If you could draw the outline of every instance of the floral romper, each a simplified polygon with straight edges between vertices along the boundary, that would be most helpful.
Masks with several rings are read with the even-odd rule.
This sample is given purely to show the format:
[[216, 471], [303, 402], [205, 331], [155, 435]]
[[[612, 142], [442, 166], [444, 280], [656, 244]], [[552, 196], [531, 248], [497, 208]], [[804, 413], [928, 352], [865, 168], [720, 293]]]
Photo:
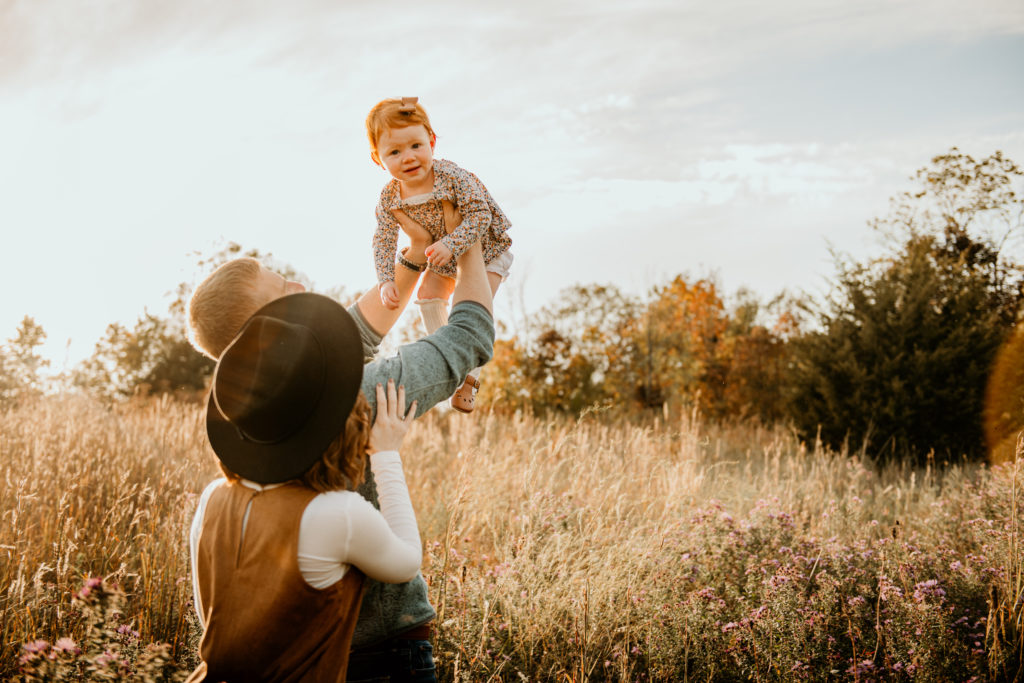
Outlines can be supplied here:
[[[476, 241], [480, 240], [485, 263], [489, 263], [509, 249], [511, 242], [507, 232], [511, 224], [485, 187], [475, 175], [452, 162], [442, 159], [433, 159], [434, 184], [432, 192], [403, 199], [400, 195], [399, 182], [393, 179], [384, 188], [376, 209], [377, 227], [373, 237], [373, 246], [377, 277], [380, 284], [394, 280], [397, 243], [399, 225], [391, 211], [400, 208], [413, 220], [421, 224], [435, 239], [440, 241], [452, 251], [452, 259], [443, 266], [429, 268], [440, 275], [454, 279], [456, 272], [456, 260]], [[462, 215], [462, 224], [451, 235], [446, 235], [443, 219], [442, 200], [449, 200]]]

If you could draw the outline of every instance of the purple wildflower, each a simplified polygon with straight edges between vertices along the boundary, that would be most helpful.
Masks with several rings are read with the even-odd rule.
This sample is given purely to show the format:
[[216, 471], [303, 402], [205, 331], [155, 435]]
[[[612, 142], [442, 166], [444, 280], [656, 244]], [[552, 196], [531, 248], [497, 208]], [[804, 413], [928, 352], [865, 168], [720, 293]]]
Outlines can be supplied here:
[[68, 637], [63, 637], [54, 642], [54, 650], [61, 652], [69, 652], [77, 654], [80, 650], [74, 640]]
[[49, 647], [48, 641], [44, 640], [36, 640], [23, 645], [24, 650], [29, 653], [38, 653], [45, 652]]
[[941, 602], [945, 598], [946, 594], [945, 590], [940, 587], [937, 580], [932, 579], [927, 581], [921, 582], [915, 585], [913, 596], [914, 600], [921, 603], [929, 597], [936, 598]]
[[131, 625], [127, 624], [122, 624], [117, 628], [117, 633], [121, 635], [126, 635], [132, 638], [139, 638], [139, 632], [131, 628]]

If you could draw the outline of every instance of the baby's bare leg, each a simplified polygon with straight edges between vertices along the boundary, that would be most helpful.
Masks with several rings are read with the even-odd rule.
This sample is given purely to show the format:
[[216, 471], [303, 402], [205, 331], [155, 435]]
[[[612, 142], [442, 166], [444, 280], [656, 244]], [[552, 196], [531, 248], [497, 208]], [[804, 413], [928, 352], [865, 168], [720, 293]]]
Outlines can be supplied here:
[[[448, 315], [448, 303], [455, 286], [455, 281], [428, 270], [425, 274], [417, 294], [418, 298], [416, 302], [420, 309], [421, 319], [427, 333], [431, 334], [447, 323]], [[461, 217], [450, 201], [443, 201], [442, 206], [446, 233], [451, 233], [461, 222]]]
[[443, 299], [446, 303], [455, 287], [455, 281], [450, 278], [439, 275], [429, 270], [425, 272], [417, 294], [419, 299]]

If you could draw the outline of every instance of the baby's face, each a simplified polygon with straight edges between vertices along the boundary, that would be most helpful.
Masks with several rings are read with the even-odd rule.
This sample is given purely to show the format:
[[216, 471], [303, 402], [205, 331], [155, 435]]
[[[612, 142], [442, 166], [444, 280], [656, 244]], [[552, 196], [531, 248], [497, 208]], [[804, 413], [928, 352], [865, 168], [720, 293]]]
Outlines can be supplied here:
[[385, 129], [378, 142], [378, 151], [381, 161], [392, 177], [403, 183], [416, 183], [428, 178], [432, 170], [433, 159], [432, 154], [433, 150], [431, 138], [425, 127], [420, 124], [406, 127]]

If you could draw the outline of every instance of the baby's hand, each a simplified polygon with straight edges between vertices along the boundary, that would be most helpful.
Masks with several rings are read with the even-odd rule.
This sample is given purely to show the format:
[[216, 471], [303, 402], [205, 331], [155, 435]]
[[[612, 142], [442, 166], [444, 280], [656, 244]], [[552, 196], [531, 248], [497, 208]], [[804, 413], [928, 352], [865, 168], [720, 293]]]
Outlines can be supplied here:
[[399, 295], [397, 287], [393, 281], [388, 281], [383, 283], [379, 286], [379, 290], [381, 301], [385, 308], [393, 310], [397, 308], [399, 304]]
[[384, 387], [379, 383], [376, 388], [377, 406], [377, 417], [370, 434], [369, 453], [375, 453], [385, 451], [398, 451], [406, 434], [414, 419], [417, 402], [413, 401], [406, 413], [405, 408], [405, 395], [404, 384], [396, 390], [394, 379], [389, 379], [386, 396]]
[[424, 252], [427, 258], [427, 263], [435, 267], [443, 266], [451, 260], [452, 256], [451, 250], [439, 240], [427, 248]]

